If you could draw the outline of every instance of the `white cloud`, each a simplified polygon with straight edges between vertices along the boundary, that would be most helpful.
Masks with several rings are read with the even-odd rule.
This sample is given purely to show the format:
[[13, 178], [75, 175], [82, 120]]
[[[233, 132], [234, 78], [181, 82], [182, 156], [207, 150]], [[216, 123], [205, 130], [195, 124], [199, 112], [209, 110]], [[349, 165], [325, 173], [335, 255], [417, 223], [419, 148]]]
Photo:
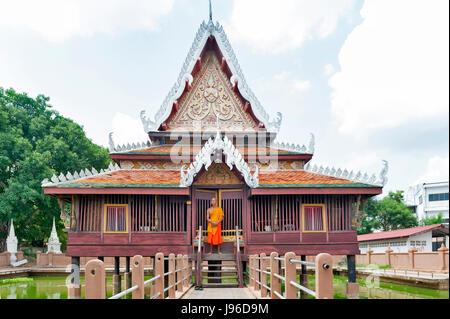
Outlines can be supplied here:
[[447, 152], [447, 155], [443, 157], [439, 156], [434, 156], [429, 159], [427, 164], [427, 168], [424, 174], [418, 178], [418, 180], [414, 183], [416, 184], [428, 182], [438, 182], [449, 181], [449, 155]]
[[335, 72], [335, 69], [333, 65], [331, 64], [327, 64], [326, 66], [325, 64], [324, 70], [324, 74], [327, 76], [329, 76]]
[[276, 80], [277, 80], [281, 81], [286, 79], [290, 74], [290, 72], [286, 71], [284, 71], [274, 76]]
[[292, 86], [293, 90], [299, 92], [303, 93], [309, 91], [311, 88], [312, 87], [310, 81], [306, 81], [296, 80], [294, 82], [293, 80]]
[[277, 53], [300, 47], [305, 40], [315, 37], [324, 38], [331, 34], [336, 28], [339, 18], [345, 14], [353, 5], [353, 0], [284, 0], [283, 2], [270, 0], [234, 0], [232, 12], [230, 19], [226, 22], [226, 27], [233, 41], [239, 41], [247, 43], [256, 50], [274, 53]]
[[129, 143], [131, 144], [141, 142], [139, 143], [145, 142], [149, 140], [148, 135], [144, 131], [141, 121], [137, 118], [132, 117], [123, 113], [117, 112], [114, 116], [112, 122], [113, 131], [114, 133], [113, 138], [115, 145], [121, 145]]
[[157, 26], [157, 18], [170, 12], [175, 0], [98, 0], [94, 1], [88, 0], [16, 0], [12, 1], [0, 0], [0, 27], [6, 28], [31, 30], [40, 34], [49, 41], [62, 41], [73, 36], [90, 36], [96, 33], [102, 33], [111, 34], [120, 30], [133, 30], [138, 29], [155, 30]]
[[363, 23], [354, 29], [345, 42], [339, 55], [341, 71], [330, 77], [332, 111], [341, 132], [358, 135], [405, 125], [413, 120], [421, 120], [437, 117], [448, 116], [449, 98], [449, 30], [448, 26], [449, 16], [449, 0], [366, 0], [360, 14], [364, 19]]

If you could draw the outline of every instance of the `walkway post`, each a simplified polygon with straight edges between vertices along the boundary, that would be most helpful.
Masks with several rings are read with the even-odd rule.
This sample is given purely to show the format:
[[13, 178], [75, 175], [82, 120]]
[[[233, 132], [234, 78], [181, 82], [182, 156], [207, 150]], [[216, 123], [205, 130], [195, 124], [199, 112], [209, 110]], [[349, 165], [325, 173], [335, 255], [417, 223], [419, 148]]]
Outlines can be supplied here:
[[265, 253], [261, 253], [260, 256], [260, 267], [261, 271], [260, 276], [261, 288], [261, 297], [263, 298], [267, 297], [267, 288], [263, 285], [267, 285], [267, 274], [263, 273], [262, 271], [266, 271], [267, 267], [266, 259], [266, 255]]
[[86, 264], [85, 271], [85, 299], [106, 299], [105, 271], [105, 267], [103, 262], [97, 259], [91, 260]]
[[359, 299], [359, 285], [356, 281], [356, 270], [355, 255], [347, 255], [347, 268], [348, 274], [347, 272], [348, 280], [346, 289], [346, 293], [347, 299]]
[[330, 254], [322, 253], [317, 255], [315, 259], [315, 279], [316, 299], [334, 299], [333, 284], [333, 260]]
[[132, 299], [144, 299], [145, 292], [144, 291], [144, 258], [140, 255], [136, 255], [131, 259], [132, 281], [132, 286], [138, 285], [138, 289], [134, 290], [132, 293]]
[[176, 274], [176, 282], [178, 283], [176, 286], [177, 291], [182, 292], [183, 292], [183, 275], [184, 273], [182, 269], [183, 269], [183, 258], [182, 254], [178, 254], [177, 256], [176, 263], [176, 269], [180, 271], [177, 271]]
[[290, 260], [295, 258], [295, 253], [291, 252], [287, 252], [289, 253], [286, 253], [284, 258], [285, 272], [285, 280], [286, 278], [285, 287], [285, 295], [286, 299], [296, 299], [297, 297], [297, 288], [290, 284], [291, 280], [292, 281], [296, 282], [296, 264], [292, 263]]
[[188, 268], [189, 261], [188, 260], [188, 256], [186, 255], [184, 255], [182, 260], [183, 260], [182, 266], [183, 270], [182, 269], [183, 285], [184, 287], [188, 287], [189, 285], [189, 281], [188, 277], [189, 273]]
[[270, 256], [270, 274], [271, 272], [270, 279], [271, 295], [271, 299], [279, 299], [279, 297], [274, 293], [276, 292], [280, 294], [281, 294], [281, 286], [280, 279], [275, 276], [274, 274], [278, 274], [279, 276], [279, 261], [274, 258], [278, 257], [278, 253], [274, 252], [272, 252]]
[[171, 299], [175, 299], [175, 269], [176, 271], [175, 264], [175, 255], [174, 253], [170, 253], [168, 258], [168, 273], [169, 271], [168, 277], [168, 281], [169, 293], [168, 297]]
[[254, 284], [254, 290], [259, 290], [260, 288], [260, 286], [257, 281], [260, 281], [260, 272], [256, 269], [260, 269], [260, 263], [258, 258], [260, 257], [257, 255], [255, 255], [254, 258], [254, 279], [255, 277]]
[[71, 266], [71, 282], [68, 286], [68, 299], [80, 299], [81, 297], [80, 273], [80, 257], [72, 257]]
[[160, 299], [164, 299], [164, 254], [162, 253], [157, 253], [155, 257], [155, 263], [154, 276], [160, 276], [159, 278], [155, 280], [155, 288], [154, 292], [155, 294], [159, 292], [159, 296], [155, 298]]

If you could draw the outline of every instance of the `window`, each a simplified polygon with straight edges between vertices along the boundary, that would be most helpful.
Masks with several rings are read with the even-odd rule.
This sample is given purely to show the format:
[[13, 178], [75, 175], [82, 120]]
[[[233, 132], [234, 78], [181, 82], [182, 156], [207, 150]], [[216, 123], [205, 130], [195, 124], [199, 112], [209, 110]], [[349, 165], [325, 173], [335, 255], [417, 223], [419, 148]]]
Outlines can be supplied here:
[[429, 201], [440, 201], [449, 200], [449, 193], [440, 193], [436, 194], [429, 194]]
[[128, 205], [124, 204], [118, 204], [112, 205], [106, 204], [105, 207], [104, 230], [105, 233], [128, 233]]
[[419, 200], [419, 204], [422, 204], [423, 203], [423, 199], [422, 195], [418, 197], [420, 198], [417, 200]]
[[303, 226], [303, 232], [326, 232], [325, 211], [325, 205], [321, 204], [307, 204], [302, 206], [302, 210], [303, 220], [302, 218]]

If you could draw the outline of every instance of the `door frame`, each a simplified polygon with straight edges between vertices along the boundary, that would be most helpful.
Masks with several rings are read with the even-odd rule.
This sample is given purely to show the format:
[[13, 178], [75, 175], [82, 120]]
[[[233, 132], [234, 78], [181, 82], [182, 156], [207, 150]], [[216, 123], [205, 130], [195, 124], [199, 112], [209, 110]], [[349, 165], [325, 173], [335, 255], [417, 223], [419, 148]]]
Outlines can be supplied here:
[[242, 234], [245, 238], [247, 234], [247, 225], [248, 211], [247, 213], [248, 203], [247, 192], [246, 190], [247, 186], [243, 184], [238, 184], [236, 185], [191, 185], [192, 211], [191, 215], [192, 229], [192, 242], [194, 241], [197, 233], [198, 222], [197, 221], [197, 192], [204, 192], [215, 193], [219, 201], [219, 205], [221, 208], [221, 192], [236, 192], [238, 191], [242, 193]]

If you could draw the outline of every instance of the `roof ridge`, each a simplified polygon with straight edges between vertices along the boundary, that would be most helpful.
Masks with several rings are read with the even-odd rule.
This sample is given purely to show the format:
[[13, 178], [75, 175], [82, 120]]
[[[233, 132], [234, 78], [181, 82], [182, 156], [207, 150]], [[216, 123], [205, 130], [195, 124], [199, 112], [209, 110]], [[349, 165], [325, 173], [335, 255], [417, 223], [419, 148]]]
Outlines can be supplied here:
[[279, 149], [301, 153], [308, 154], [314, 154], [315, 148], [315, 137], [313, 133], [310, 133], [310, 139], [308, 147], [305, 146], [307, 145], [303, 145], [292, 143], [293, 144], [275, 141], [268, 146], [271, 147], [275, 147]]
[[132, 144], [128, 143], [125, 145], [124, 143], [122, 146], [118, 145], [115, 145], [113, 138], [113, 132], [109, 132], [109, 151], [112, 152], [116, 152], [118, 153], [123, 152], [127, 152], [135, 150], [143, 149], [152, 147], [153, 146], [159, 146], [159, 144], [153, 144], [149, 139], [145, 142], [137, 142], [135, 145], [134, 141]]

